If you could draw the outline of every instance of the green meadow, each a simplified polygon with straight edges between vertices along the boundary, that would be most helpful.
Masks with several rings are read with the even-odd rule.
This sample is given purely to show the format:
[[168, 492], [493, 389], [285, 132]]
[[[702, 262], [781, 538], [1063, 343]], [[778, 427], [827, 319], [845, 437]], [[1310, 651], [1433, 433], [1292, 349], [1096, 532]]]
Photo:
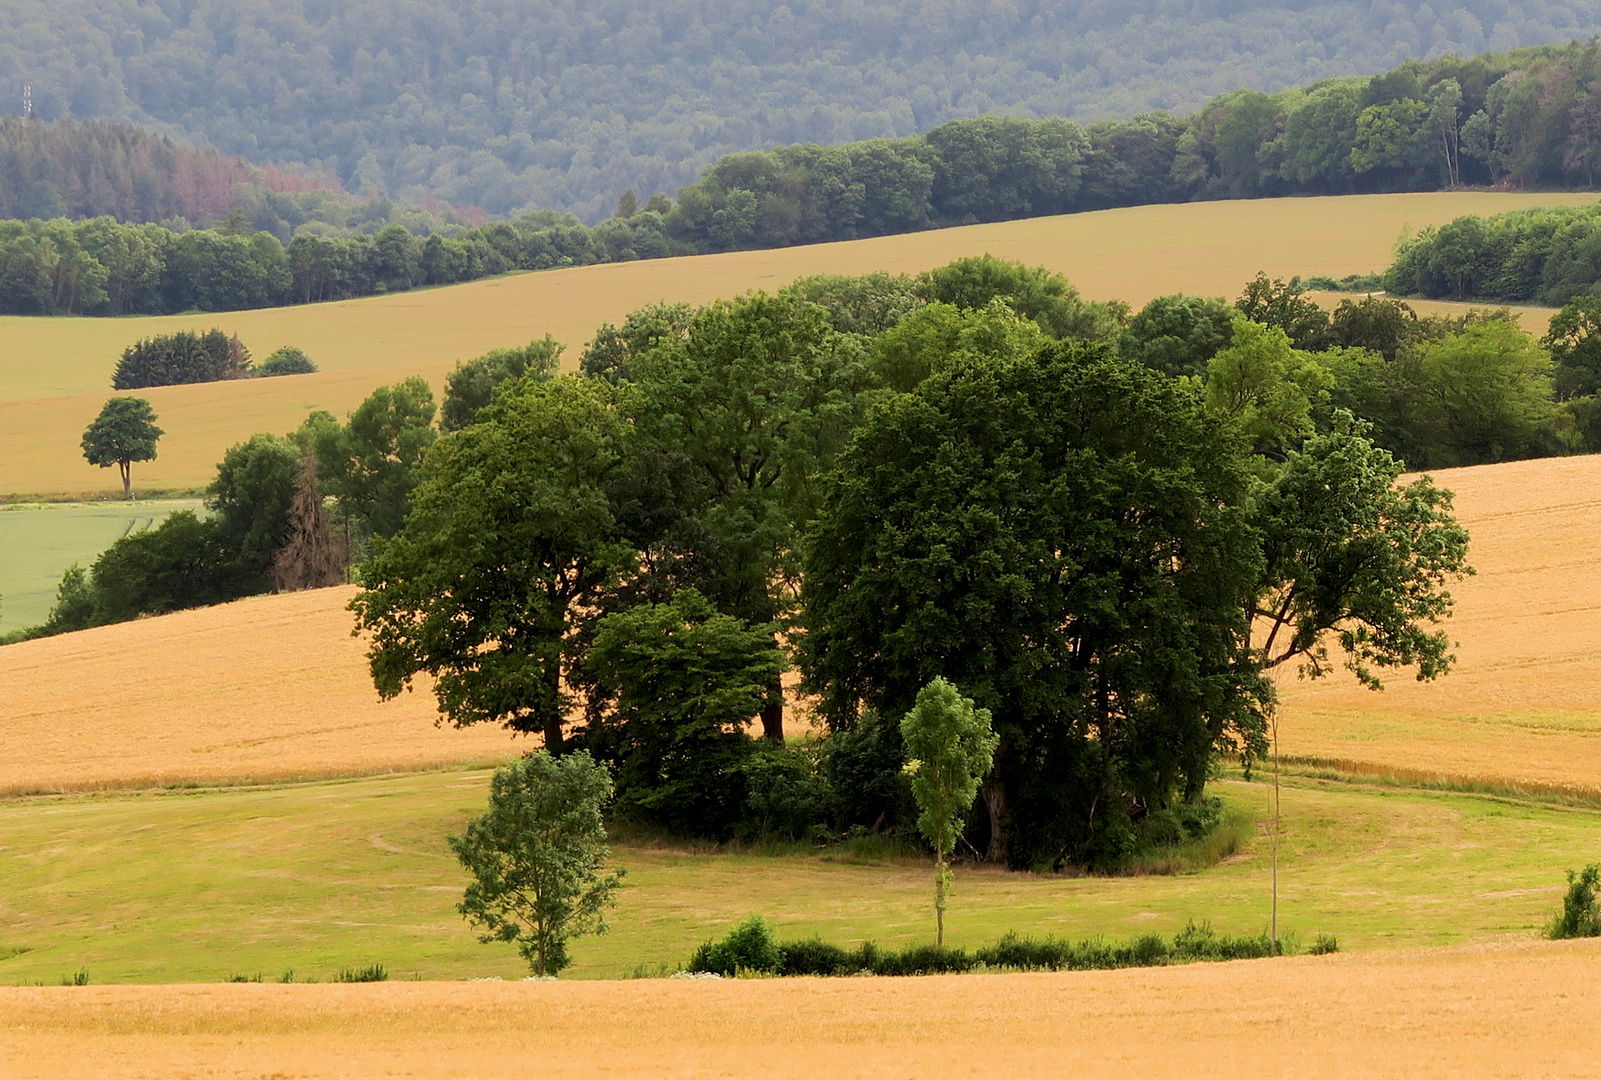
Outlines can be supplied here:
[[[82, 969], [93, 982], [219, 982], [235, 976], [327, 981], [344, 969], [382, 963], [395, 979], [521, 978], [527, 971], [509, 945], [482, 945], [453, 909], [465, 881], [445, 842], [485, 805], [488, 771], [456, 770], [272, 787], [15, 798], [0, 804], [0, 984], [54, 983]], [[1601, 858], [1601, 811], [1481, 796], [1301, 779], [1285, 789], [1279, 925], [1303, 936], [1333, 932], [1346, 950], [1533, 937], [1559, 904], [1565, 869]], [[699, 943], [753, 912], [768, 916], [786, 938], [817, 935], [846, 945], [868, 939], [893, 947], [932, 939], [931, 866], [921, 859], [846, 849], [768, 854], [620, 843], [613, 860], [629, 870], [609, 935], [574, 942], [572, 978], [605, 978], [680, 963]], [[1270, 847], [1260, 828], [1244, 850], [1207, 869], [1168, 876], [1112, 877], [1035, 876], [958, 865], [947, 929], [953, 945], [973, 947], [1009, 931], [1076, 938], [1171, 934], [1193, 918], [1235, 935], [1262, 932], [1269, 920]], [[1271, 788], [1234, 779], [1215, 786], [1232, 805], [1265, 820]]]
[[200, 509], [198, 500], [133, 501], [129, 502], [0, 505], [0, 634], [43, 622], [52, 606], [62, 573], [74, 563], [87, 568], [101, 552], [122, 536], [157, 525], [176, 509]]

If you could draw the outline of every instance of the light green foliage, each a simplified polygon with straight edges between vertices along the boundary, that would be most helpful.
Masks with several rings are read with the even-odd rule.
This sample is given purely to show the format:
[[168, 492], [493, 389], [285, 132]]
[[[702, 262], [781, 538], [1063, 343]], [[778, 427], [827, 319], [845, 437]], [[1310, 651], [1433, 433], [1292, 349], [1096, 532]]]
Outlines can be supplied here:
[[713, 972], [730, 977], [744, 973], [777, 974], [783, 963], [783, 955], [772, 926], [761, 915], [752, 915], [737, 925], [719, 941], [703, 943], [688, 965], [688, 970]]
[[81, 444], [85, 458], [92, 465], [103, 467], [118, 466], [123, 484], [125, 499], [131, 499], [131, 463], [156, 459], [156, 442], [165, 433], [155, 425], [156, 415], [148, 400], [128, 397], [114, 397], [108, 400], [98, 416], [85, 431]]
[[1554, 367], [1554, 389], [1559, 401], [1597, 394], [1601, 389], [1601, 296], [1590, 295], [1573, 298], [1552, 318], [1544, 342], [1551, 351]]
[[1064, 276], [1044, 267], [1033, 267], [987, 255], [962, 258], [917, 276], [919, 293], [930, 302], [950, 304], [962, 309], [983, 308], [1000, 298], [1052, 337], [1091, 340], [1114, 339], [1131, 315], [1126, 304], [1119, 302], [1100, 303], [1084, 300]]
[[1554, 416], [1551, 387], [1552, 362], [1549, 354], [1511, 319], [1493, 319], [1465, 327], [1460, 333], [1429, 344], [1422, 352], [1420, 363], [1425, 392], [1420, 405], [1419, 423], [1434, 450], [1429, 461], [1435, 466], [1471, 465], [1536, 456], [1555, 440], [1548, 432]]
[[646, 604], [606, 616], [597, 623], [585, 671], [596, 687], [593, 703], [600, 711], [585, 734], [586, 743], [606, 747], [618, 762], [618, 812], [684, 835], [726, 837], [745, 809], [745, 777], [741, 768], [753, 750], [744, 728], [763, 710], [770, 687], [787, 667], [770, 625], [747, 626], [742, 620], [722, 614], [695, 589], [684, 589], [667, 604]]
[[837, 331], [868, 336], [878, 335], [896, 325], [925, 302], [918, 296], [915, 280], [908, 276], [877, 272], [857, 277], [832, 274], [822, 274], [799, 279], [779, 291], [780, 297], [793, 297], [824, 307]]
[[919, 809], [918, 828], [934, 847], [936, 856], [935, 904], [937, 927], [937, 945], [943, 946], [945, 910], [952, 880], [946, 855], [953, 850], [982, 780], [991, 768], [999, 739], [993, 730], [990, 710], [978, 708], [944, 678], [936, 678], [919, 692], [914, 707], [901, 720], [901, 731], [907, 754], [912, 790]]
[[425, 379], [413, 376], [394, 386], [378, 388], [350, 416], [342, 427], [326, 412], [313, 413], [295, 438], [316, 458], [324, 489], [338, 499], [342, 510], [370, 535], [387, 538], [399, 531], [411, 507], [411, 493], [421, 479], [423, 457], [439, 435], [433, 426], [435, 407], [432, 390]]
[[451, 848], [473, 877], [458, 908], [464, 916], [485, 928], [482, 942], [514, 942], [536, 976], [555, 975], [570, 964], [566, 942], [579, 935], [606, 932], [605, 909], [615, 904], [612, 894], [620, 887], [623, 870], [604, 871], [609, 856], [602, 813], [613, 792], [607, 771], [582, 751], [559, 758], [538, 751], [496, 771], [492, 781], [488, 812], [468, 824], [465, 835], [450, 837]]
[[896, 392], [909, 392], [932, 374], [960, 362], [983, 358], [1016, 360], [1038, 348], [1048, 340], [1036, 322], [1018, 314], [1005, 300], [997, 298], [980, 308], [960, 308], [944, 302], [931, 303], [906, 315], [894, 326], [873, 339], [870, 363], [876, 377]]
[[1424, 477], [1398, 488], [1402, 465], [1366, 439], [1364, 428], [1342, 412], [1333, 431], [1309, 439], [1261, 482], [1253, 498], [1253, 522], [1262, 537], [1264, 559], [1247, 626], [1249, 655], [1266, 672], [1295, 659], [1314, 678], [1327, 670], [1329, 637], [1340, 644], [1348, 668], [1368, 687], [1381, 688], [1376, 669], [1413, 667], [1421, 681], [1445, 675], [1453, 661], [1449, 636], [1438, 626], [1454, 607], [1448, 586], [1472, 571], [1466, 561], [1468, 534], [1451, 514], [1451, 496]]
[[1312, 431], [1312, 410], [1323, 403], [1334, 382], [1314, 356], [1294, 348], [1284, 331], [1240, 318], [1235, 321], [1231, 345], [1215, 354], [1207, 364], [1206, 401], [1211, 408], [1232, 418], [1255, 453], [1275, 453]]
[[455, 431], [472, 423], [478, 412], [493, 401], [498, 388], [505, 383], [529, 377], [538, 380], [550, 379], [558, 371], [564, 346], [548, 334], [520, 348], [496, 350], [470, 361], [462, 362], [446, 377], [445, 391], [440, 413], [440, 425], [443, 431]]
[[419, 673], [431, 674], [441, 713], [453, 723], [499, 722], [519, 731], [543, 732], [547, 748], [560, 749], [568, 703], [563, 680], [572, 659], [569, 637], [586, 608], [632, 563], [632, 551], [618, 539], [607, 492], [629, 431], [612, 406], [613, 388], [599, 380], [564, 377], [533, 385], [480, 413], [479, 422], [440, 440], [429, 456], [429, 476], [414, 493], [414, 508], [402, 532], [380, 546], [361, 574], [366, 590], [351, 602], [363, 627], [372, 633], [371, 670], [381, 696], [394, 697]]

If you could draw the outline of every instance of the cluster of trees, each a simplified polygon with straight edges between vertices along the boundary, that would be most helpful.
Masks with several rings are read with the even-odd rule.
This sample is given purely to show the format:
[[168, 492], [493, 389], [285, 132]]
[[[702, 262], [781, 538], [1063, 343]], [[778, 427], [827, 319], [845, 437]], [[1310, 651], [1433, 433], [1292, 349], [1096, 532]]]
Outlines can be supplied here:
[[1487, 217], [1465, 216], [1437, 228], [1429, 227], [1399, 246], [1392, 266], [1383, 274], [1383, 286], [1396, 294], [1458, 300], [1491, 300], [1499, 302], [1530, 302], [1559, 306], [1601, 288], [1601, 206], [1543, 208], [1510, 212]]
[[[572, 376], [487, 363], [479, 385], [506, 371], [469, 422], [439, 435], [421, 462], [405, 519], [363, 562], [354, 610], [372, 638], [371, 669], [380, 694], [393, 697], [426, 673], [446, 719], [536, 733], [555, 757], [582, 751], [614, 772], [618, 815], [680, 834], [914, 832], [920, 807], [944, 850], [959, 841], [1013, 866], [1118, 865], [1141, 843], [1205, 815], [1205, 781], [1219, 752], [1262, 755], [1273, 672], [1288, 664], [1326, 670], [1331, 634], [1359, 679], [1402, 667], [1430, 679], [1449, 667], [1446, 585], [1463, 571], [1466, 537], [1429, 480], [1396, 487], [1402, 467], [1349, 411], [1330, 406], [1314, 354], [1293, 347], [1287, 331], [1232, 310], [1223, 342], [1194, 374], [1173, 374], [1133, 355], [1176, 357], [1189, 339], [1179, 318], [1085, 305], [1058, 276], [984, 257], [911, 278], [822, 278], [701, 308], [652, 306], [599, 333]], [[959, 828], [962, 778], [908, 768], [906, 716], [940, 676], [988, 720], [969, 734], [982, 809]], [[830, 734], [818, 742], [786, 742], [782, 673], [795, 665]], [[1298, 299], [1264, 282], [1241, 301], [1277, 318]]]
[[300, 349], [290, 346], [281, 347], [258, 364], [251, 365], [249, 352], [237, 335], [225, 335], [220, 329], [214, 328], [204, 334], [182, 331], [169, 335], [160, 335], [135, 343], [124, 351], [113, 374], [112, 386], [118, 390], [219, 381], [242, 378], [305, 374], [317, 371], [315, 363]]
[[[1601, 42], [1497, 55], [1409, 62], [1382, 77], [1339, 79], [1273, 95], [1247, 89], [1218, 97], [1188, 119], [1161, 112], [1097, 123], [994, 117], [952, 120], [920, 135], [835, 145], [799, 144], [722, 156], [672, 201], [659, 193], [642, 204], [631, 188], [623, 193], [613, 216], [592, 227], [548, 209], [476, 227], [429, 215], [397, 221], [388, 203], [329, 215], [340, 201], [327, 192], [288, 196], [248, 187], [220, 227], [183, 231], [111, 220], [0, 222], [0, 312], [32, 314], [214, 311], [339, 299], [470, 280], [503, 272], [843, 239], [1132, 204], [1204, 198], [1445, 188], [1465, 183], [1590, 183], [1601, 144], [1601, 113], [1590, 107], [1590, 81], [1601, 68]], [[1567, 297], [1601, 279], [1587, 240], [1595, 214], [1543, 210], [1481, 223], [1468, 218], [1427, 234], [1408, 245], [1391, 275], [1404, 291], [1513, 299]]]
[[1093, 118], [1161, 109], [1189, 111], [1226, 86], [1268, 91], [1391, 66], [1407, 58], [1498, 51], [1586, 36], [1601, 26], [1595, 0], [1461, 0], [1437, 9], [1420, 1], [1177, 5], [1153, 1], [931, 9], [916, 0], [879, 0], [849, 5], [802, 0], [785, 4], [660, 0], [602, 10], [564, 0], [535, 0], [510, 7], [480, 0], [422, 0], [400, 9], [374, 0], [289, 0], [266, 7], [238, 0], [129, 6], [112, 0], [17, 0], [0, 13], [0, 40], [17, 43], [0, 72], [0, 97], [16, 110], [29, 83], [38, 115], [154, 121], [230, 153], [332, 173], [352, 192], [378, 191], [409, 202], [431, 195], [500, 215], [546, 206], [596, 222], [623, 190], [674, 191], [726, 153], [794, 142], [830, 143], [919, 135], [948, 120], [993, 113]]

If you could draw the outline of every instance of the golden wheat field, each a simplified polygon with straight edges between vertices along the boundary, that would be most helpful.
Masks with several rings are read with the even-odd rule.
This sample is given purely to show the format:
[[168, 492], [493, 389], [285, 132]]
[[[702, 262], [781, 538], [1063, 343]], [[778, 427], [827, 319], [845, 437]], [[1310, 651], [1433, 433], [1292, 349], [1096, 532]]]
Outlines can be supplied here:
[[1456, 511], [1471, 534], [1470, 560], [1478, 573], [1454, 589], [1459, 608], [1446, 627], [1457, 642], [1457, 669], [1439, 682], [1424, 684], [1402, 675], [1388, 680], [1382, 694], [1362, 689], [1345, 673], [1308, 684], [1290, 675], [1282, 682], [1281, 739], [1283, 753], [1469, 777], [1480, 776], [1601, 791], [1601, 478], [1601, 455], [1445, 470], [1433, 475], [1439, 484], [1456, 492]]
[[148, 489], [193, 489], [207, 483], [224, 448], [258, 431], [290, 431], [315, 407], [344, 414], [378, 385], [417, 373], [441, 387], [444, 374], [459, 360], [550, 333], [567, 345], [571, 363], [602, 321], [617, 321], [642, 304], [663, 300], [701, 303], [758, 289], [773, 290], [800, 276], [820, 273], [915, 272], [983, 251], [1063, 271], [1088, 297], [1142, 303], [1172, 291], [1232, 296], [1260, 269], [1277, 276], [1320, 273], [1337, 276], [1383, 269], [1400, 234], [1454, 218], [1540, 205], [1594, 201], [1594, 194], [1477, 192], [1283, 199], [1139, 207], [786, 249], [724, 254], [523, 274], [469, 284], [330, 304], [211, 315], [106, 319], [0, 317], [0, 495], [109, 492], [115, 480], [81, 460], [77, 441], [107, 396], [111, 371], [124, 346], [155, 333], [216, 326], [238, 334], [259, 358], [285, 343], [304, 348], [324, 369], [316, 375], [148, 390], [167, 432], [157, 461], [136, 468], [136, 482]]
[[435, 727], [434, 699], [426, 690], [380, 704], [366, 671], [363, 642], [351, 636], [353, 617], [344, 607], [355, 589], [341, 587], [250, 599], [7, 646], [0, 655], [0, 793], [193, 783], [226, 783], [398, 771], [475, 761], [504, 761], [525, 749], [501, 729]]
[[14, 1078], [277, 1078], [720, 1077], [1108, 1077], [1498, 1078], [1595, 1076], [1601, 1045], [1601, 985], [1594, 979], [1601, 943], [1589, 942], [1481, 946], [1068, 974], [946, 976], [904, 979], [470, 983], [13, 988], [0, 989], [0, 1073]]
[[[367, 676], [361, 641], [350, 636], [349, 587], [271, 596], [8, 646], [0, 659], [0, 791], [349, 774], [506, 757], [523, 749], [497, 730], [434, 728], [434, 700], [424, 689], [381, 705]], [[1449, 470], [1435, 478], [1457, 493], [1456, 511], [1472, 533], [1471, 560], [1478, 572], [1455, 588], [1459, 608], [1447, 627], [1459, 645], [1457, 670], [1434, 684], [1393, 677], [1382, 694], [1361, 689], [1344, 671], [1314, 683], [1282, 681], [1281, 752], [1393, 768], [1601, 790], [1601, 529], [1601, 455]]]

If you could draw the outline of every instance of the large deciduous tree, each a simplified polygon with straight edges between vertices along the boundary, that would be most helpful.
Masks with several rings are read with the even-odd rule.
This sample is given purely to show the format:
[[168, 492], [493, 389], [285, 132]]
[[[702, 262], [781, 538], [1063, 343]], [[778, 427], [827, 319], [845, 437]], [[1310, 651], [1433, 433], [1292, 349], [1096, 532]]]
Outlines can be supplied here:
[[849, 729], [868, 708], [890, 717], [909, 711], [921, 686], [942, 674], [992, 713], [1000, 742], [985, 788], [991, 856], [1022, 867], [1119, 858], [1132, 818], [1180, 799], [1200, 797], [1214, 749], [1224, 741], [1252, 738], [1261, 721], [1250, 700], [1256, 681], [1237, 650], [1259, 557], [1243, 508], [1247, 477], [1237, 436], [1186, 384], [1114, 357], [1110, 346], [1068, 343], [1014, 361], [964, 363], [877, 407], [842, 456], [808, 547], [805, 584], [803, 672], [831, 727]]
[[413, 493], [413, 508], [404, 528], [390, 541], [380, 542], [362, 577], [367, 588], [351, 602], [362, 627], [373, 634], [369, 664], [380, 695], [393, 698], [420, 673], [431, 674], [441, 713], [456, 725], [498, 721], [517, 731], [543, 733], [546, 748], [560, 753], [569, 701], [564, 677], [574, 657], [568, 643], [581, 616], [632, 562], [632, 550], [619, 539], [606, 485], [614, 476], [629, 430], [612, 405], [613, 388], [603, 382], [570, 377], [530, 384], [480, 413], [475, 424], [441, 439], [429, 455], [429, 476]]
[[119, 469], [125, 499], [131, 499], [131, 463], [155, 460], [157, 440], [165, 433], [155, 424], [156, 414], [148, 401], [140, 398], [115, 397], [108, 400], [98, 416], [85, 431], [81, 445], [86, 460], [92, 465], [104, 468], [116, 465]]
[[[659, 461], [682, 463], [685, 473], [678, 512], [690, 527], [677, 530], [681, 542], [694, 548], [681, 554], [682, 584], [694, 586], [723, 612], [753, 625], [778, 623], [790, 607], [799, 572], [798, 542], [815, 506], [815, 477], [827, 467], [858, 417], [858, 394], [869, 378], [856, 339], [835, 332], [824, 309], [796, 298], [758, 295], [714, 304], [695, 313], [682, 334], [667, 334], [628, 360], [629, 401], [638, 426]], [[775, 674], [763, 712], [765, 735], [779, 740], [783, 733], [783, 697]]]

